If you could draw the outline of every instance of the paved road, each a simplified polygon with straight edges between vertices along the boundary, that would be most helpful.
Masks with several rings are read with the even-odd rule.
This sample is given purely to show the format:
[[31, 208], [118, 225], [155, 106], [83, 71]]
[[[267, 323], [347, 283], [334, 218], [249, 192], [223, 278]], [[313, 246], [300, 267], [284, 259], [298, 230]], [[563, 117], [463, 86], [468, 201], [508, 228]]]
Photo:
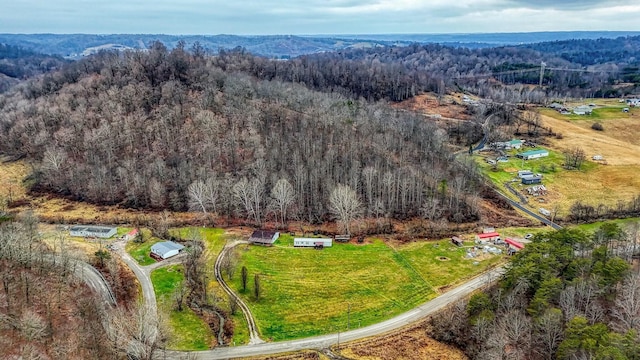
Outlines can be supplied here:
[[116, 306], [116, 299], [112, 290], [103, 275], [96, 269], [88, 263], [81, 261], [76, 261], [74, 268], [74, 275], [84, 281], [90, 288], [101, 296], [105, 304], [112, 306]]
[[562, 226], [553, 222], [546, 218], [530, 210], [519, 203], [513, 200], [506, 195], [499, 191], [495, 190], [497, 193], [510, 203], [513, 207], [517, 208], [522, 211], [533, 217], [556, 230], [562, 229]]
[[141, 267], [125, 250], [126, 241], [121, 240], [113, 243], [113, 246], [115, 250], [130, 269], [133, 271], [141, 286], [145, 306], [153, 316], [152, 322], [157, 322], [157, 302], [153, 285], [150, 279], [150, 274], [153, 266]]
[[[289, 341], [266, 343], [233, 347], [222, 347], [211, 350], [191, 353], [192, 358], [204, 360], [225, 359], [298, 351], [306, 349], [320, 349], [329, 347], [340, 342], [351, 341], [378, 335], [393, 331], [425, 318], [441, 310], [451, 303], [468, 296], [474, 291], [498, 279], [504, 272], [503, 267], [498, 267], [455, 288], [420, 306], [386, 321], [359, 329], [338, 333]], [[177, 351], [166, 351], [158, 357], [173, 360], [182, 359], [186, 353]]]
[[264, 342], [259, 335], [258, 329], [252, 314], [249, 308], [239, 296], [237, 296], [224, 280], [221, 273], [221, 266], [223, 258], [227, 255], [229, 251], [239, 244], [247, 244], [247, 241], [237, 241], [225, 245], [224, 249], [220, 253], [217, 258], [214, 268], [215, 277], [218, 282], [226, 293], [230, 296], [234, 298], [241, 309], [242, 310], [249, 329], [250, 337], [249, 345], [259, 344]]

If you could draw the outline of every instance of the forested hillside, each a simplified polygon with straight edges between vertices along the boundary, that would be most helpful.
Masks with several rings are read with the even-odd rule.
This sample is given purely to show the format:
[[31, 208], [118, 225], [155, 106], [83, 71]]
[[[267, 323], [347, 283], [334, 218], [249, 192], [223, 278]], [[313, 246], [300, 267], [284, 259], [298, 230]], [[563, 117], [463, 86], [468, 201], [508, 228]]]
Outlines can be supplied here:
[[68, 66], [64, 70], [30, 82], [0, 98], [0, 150], [15, 157], [26, 156], [35, 166], [33, 190], [45, 190], [87, 201], [143, 208], [191, 209], [245, 217], [260, 224], [268, 215], [302, 219], [313, 222], [329, 218], [329, 196], [340, 184], [353, 191], [364, 205], [356, 210], [371, 216], [388, 216], [403, 218], [420, 214], [433, 219], [443, 217], [456, 221], [477, 220], [475, 176], [472, 165], [467, 169], [455, 162], [447, 147], [446, 133], [417, 115], [393, 110], [384, 105], [351, 100], [339, 95], [314, 92], [296, 84], [259, 80], [233, 71], [246, 66], [241, 58], [209, 58], [200, 53], [190, 54], [180, 47], [170, 52], [157, 42], [149, 52], [105, 53]]
[[474, 359], [638, 359], [640, 355], [640, 276], [637, 269], [631, 268], [633, 254], [638, 252], [638, 223], [626, 229], [614, 224], [604, 224], [591, 235], [575, 229], [540, 234], [515, 256], [497, 287], [474, 295], [467, 301], [460, 302], [433, 318], [431, 334], [438, 340], [458, 346]]
[[[626, 65], [600, 64], [581, 73], [582, 63], [574, 63], [561, 57], [521, 47], [506, 47], [482, 49], [456, 48], [433, 44], [424, 45], [414, 44], [401, 47], [381, 47], [369, 49], [347, 49], [339, 51], [307, 55], [285, 62], [256, 57], [243, 51], [220, 52], [220, 62], [230, 62], [235, 69], [248, 72], [262, 79], [274, 79], [302, 83], [316, 90], [337, 92], [347, 96], [375, 101], [382, 99], [394, 101], [402, 101], [429, 90], [443, 95], [448, 89], [461, 89], [502, 102], [526, 102], [539, 103], [548, 98], [569, 96], [574, 97], [591, 97], [606, 94], [618, 95], [634, 89], [613, 89], [616, 83], [624, 79], [622, 72]], [[544, 89], [530, 87], [539, 83], [540, 65], [543, 61], [548, 69], [544, 74]]]
[[40, 54], [17, 46], [13, 46], [0, 43], [0, 94], [21, 80], [61, 68], [63, 63], [65, 62], [62, 58], [58, 57]]
[[604, 38], [596, 39], [578, 39], [538, 43], [525, 45], [523, 47], [546, 53], [555, 55], [573, 63], [580, 64], [585, 66], [590, 65], [609, 63], [620, 64], [638, 64], [640, 61], [640, 36], [633, 36], [629, 37], [620, 37], [613, 39]]

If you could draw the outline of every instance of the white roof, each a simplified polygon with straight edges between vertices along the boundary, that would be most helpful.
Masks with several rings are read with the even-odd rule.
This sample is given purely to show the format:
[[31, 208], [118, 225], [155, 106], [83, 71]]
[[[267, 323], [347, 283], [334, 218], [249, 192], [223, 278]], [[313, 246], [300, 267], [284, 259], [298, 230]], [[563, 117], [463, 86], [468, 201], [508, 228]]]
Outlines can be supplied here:
[[163, 241], [165, 242], [160, 242], [155, 244], [151, 246], [151, 251], [156, 254], [164, 257], [164, 255], [173, 250], [178, 250], [178, 251], [184, 248], [184, 246], [180, 244], [170, 241]]

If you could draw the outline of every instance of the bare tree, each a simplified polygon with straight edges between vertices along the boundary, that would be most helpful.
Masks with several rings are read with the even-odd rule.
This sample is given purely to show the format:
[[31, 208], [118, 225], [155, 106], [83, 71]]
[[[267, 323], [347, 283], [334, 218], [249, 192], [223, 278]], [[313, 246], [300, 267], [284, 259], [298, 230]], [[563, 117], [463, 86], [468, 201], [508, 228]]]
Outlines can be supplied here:
[[612, 310], [612, 315], [616, 320], [616, 326], [621, 332], [625, 332], [634, 329], [640, 333], [640, 274], [634, 273], [627, 276], [618, 292], [615, 302], [615, 306]]
[[292, 185], [287, 179], [281, 178], [276, 183], [272, 189], [271, 194], [276, 207], [277, 207], [280, 214], [281, 222], [284, 225], [287, 218], [287, 211], [295, 199], [295, 193]]
[[154, 358], [154, 354], [161, 348], [166, 341], [166, 333], [164, 323], [159, 319], [155, 309], [151, 309], [141, 304], [131, 311], [127, 311], [122, 308], [117, 308], [109, 312], [106, 327], [107, 333], [114, 346], [119, 353], [128, 357], [143, 360], [150, 360]]
[[347, 234], [350, 234], [350, 223], [362, 214], [362, 205], [355, 191], [348, 186], [342, 185], [338, 185], [331, 193], [329, 200], [329, 209], [339, 220], [343, 230], [345, 230]]
[[550, 360], [554, 358], [558, 347], [563, 338], [564, 328], [563, 313], [558, 309], [553, 308], [547, 310], [544, 314], [537, 319], [535, 323], [535, 342], [538, 346], [534, 346], [534, 350], [544, 358]]
[[188, 187], [189, 205], [190, 209], [202, 211], [205, 215], [207, 212], [207, 187], [205, 183], [200, 180], [196, 180]]
[[585, 151], [583, 149], [578, 147], [574, 147], [564, 153], [565, 157], [565, 167], [569, 169], [575, 169], [579, 170], [586, 159]]

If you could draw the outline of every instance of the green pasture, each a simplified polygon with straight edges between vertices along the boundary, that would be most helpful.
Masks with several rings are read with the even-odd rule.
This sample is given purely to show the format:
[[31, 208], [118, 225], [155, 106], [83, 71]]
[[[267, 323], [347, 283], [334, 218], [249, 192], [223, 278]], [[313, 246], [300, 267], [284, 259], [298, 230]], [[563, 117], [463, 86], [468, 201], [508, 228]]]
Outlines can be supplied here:
[[212, 334], [206, 323], [189, 308], [185, 305], [182, 311], [178, 311], [174, 309], [174, 303], [172, 296], [175, 290], [184, 280], [183, 269], [182, 265], [175, 265], [155, 270], [150, 274], [158, 304], [158, 310], [168, 318], [171, 336], [169, 338], [168, 347], [177, 350], [207, 350], [212, 340]]
[[[230, 284], [243, 298], [252, 310], [264, 339], [279, 340], [305, 337], [351, 329], [376, 323], [397, 315], [431, 299], [438, 294], [437, 289], [479, 273], [488, 266], [498, 261], [498, 257], [473, 266], [474, 260], [463, 260], [464, 250], [457, 248], [450, 251], [445, 241], [436, 248], [429, 242], [401, 246], [397, 250], [378, 240], [365, 244], [350, 244], [334, 243], [333, 247], [320, 250], [293, 247], [293, 238], [288, 235], [282, 235], [273, 247], [241, 246], [236, 250], [240, 261]], [[253, 292], [254, 274], [259, 274], [262, 291], [261, 298], [255, 299]], [[249, 274], [247, 290], [243, 291], [241, 283], [241, 266], [246, 266]], [[449, 261], [435, 259], [445, 253]]]

